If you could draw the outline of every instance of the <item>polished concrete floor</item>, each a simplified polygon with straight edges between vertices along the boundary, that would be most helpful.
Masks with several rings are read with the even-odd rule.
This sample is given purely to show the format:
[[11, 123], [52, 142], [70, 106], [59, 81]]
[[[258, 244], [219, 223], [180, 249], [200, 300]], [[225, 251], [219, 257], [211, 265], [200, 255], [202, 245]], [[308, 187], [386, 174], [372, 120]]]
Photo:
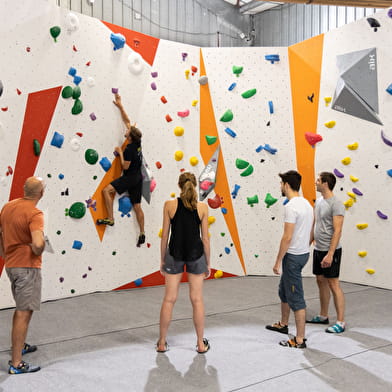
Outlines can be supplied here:
[[[0, 310], [0, 391], [12, 392], [81, 391], [176, 391], [315, 391], [392, 391], [392, 291], [345, 283], [341, 284], [346, 295], [347, 308], [346, 317], [348, 328], [341, 336], [324, 333], [325, 326], [307, 325], [308, 349], [302, 350], [281, 347], [277, 343], [286, 336], [266, 330], [265, 324], [279, 320], [280, 308], [277, 292], [278, 277], [243, 277], [205, 281], [206, 327], [205, 336], [210, 340], [212, 348], [206, 355], [195, 353], [195, 340], [187, 283], [181, 286], [168, 338], [170, 349], [166, 354], [157, 354], [154, 349], [157, 336], [160, 305], [164, 287], [143, 288], [119, 292], [99, 293], [44, 303], [40, 312], [34, 314], [27, 342], [38, 345], [38, 351], [25, 357], [27, 361], [43, 366], [39, 373], [8, 376], [9, 344], [9, 332], [13, 310]], [[318, 312], [318, 295], [314, 278], [304, 278], [304, 284], [309, 316]], [[335, 313], [331, 304], [331, 321], [334, 321]]]

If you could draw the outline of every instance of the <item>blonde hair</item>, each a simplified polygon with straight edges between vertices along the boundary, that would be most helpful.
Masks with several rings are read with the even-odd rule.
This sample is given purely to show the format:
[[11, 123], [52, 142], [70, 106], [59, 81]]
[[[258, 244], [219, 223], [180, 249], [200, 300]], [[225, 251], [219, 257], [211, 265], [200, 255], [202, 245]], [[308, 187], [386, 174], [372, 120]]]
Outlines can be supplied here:
[[185, 172], [180, 175], [178, 182], [179, 188], [180, 186], [181, 192], [180, 197], [185, 207], [190, 210], [196, 210], [197, 208], [198, 196], [195, 188], [197, 184], [195, 175], [189, 172]]

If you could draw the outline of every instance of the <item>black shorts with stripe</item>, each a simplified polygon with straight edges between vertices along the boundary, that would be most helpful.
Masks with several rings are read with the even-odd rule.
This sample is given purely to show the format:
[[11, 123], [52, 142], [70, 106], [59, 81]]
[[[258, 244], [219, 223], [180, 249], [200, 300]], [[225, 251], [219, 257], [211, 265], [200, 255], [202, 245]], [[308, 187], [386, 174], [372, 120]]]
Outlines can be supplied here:
[[322, 275], [326, 278], [339, 278], [342, 251], [342, 248], [340, 248], [335, 250], [331, 266], [327, 268], [322, 268], [321, 263], [325, 256], [327, 255], [328, 251], [320, 251], [315, 249], [313, 253], [313, 275]]

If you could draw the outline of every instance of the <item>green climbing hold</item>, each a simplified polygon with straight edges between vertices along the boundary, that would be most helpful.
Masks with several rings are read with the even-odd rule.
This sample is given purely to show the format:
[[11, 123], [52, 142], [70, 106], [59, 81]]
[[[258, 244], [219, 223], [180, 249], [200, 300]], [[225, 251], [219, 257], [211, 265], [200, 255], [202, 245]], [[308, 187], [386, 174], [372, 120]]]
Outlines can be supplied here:
[[93, 180], [96, 180], [97, 178], [97, 176], [95, 174], [93, 177]]
[[72, 98], [74, 99], [78, 99], [81, 95], [81, 90], [79, 86], [75, 86], [73, 89]]
[[252, 165], [249, 165], [240, 175], [244, 177], [248, 176], [253, 173], [254, 169]]
[[116, 255], [116, 251], [113, 251], [112, 254], [114, 257]]
[[220, 119], [220, 121], [224, 122], [228, 122], [232, 120], [234, 116], [233, 115], [232, 111], [229, 108], [222, 116]]
[[86, 212], [86, 208], [85, 203], [79, 202], [74, 202], [69, 209], [68, 213], [70, 217], [78, 219], [82, 218], [85, 214]]
[[223, 237], [226, 235], [224, 234], [226, 233], [222, 232], [219, 234]]
[[243, 66], [233, 66], [232, 69], [233, 72], [238, 78], [239, 76], [242, 72], [243, 70]]
[[54, 26], [50, 28], [50, 33], [53, 38], [55, 42], [57, 42], [57, 38], [60, 34], [61, 32], [61, 28], [58, 26]]
[[51, 174], [48, 173], [47, 176], [49, 178], [51, 178]]
[[251, 97], [255, 95], [257, 91], [256, 89], [252, 89], [248, 90], [241, 94], [243, 98], [245, 98], [246, 99]]
[[87, 149], [85, 152], [85, 158], [86, 162], [92, 165], [96, 163], [97, 162], [99, 157], [97, 151], [93, 149]]
[[236, 159], [236, 163], [235, 163], [237, 168], [240, 169], [244, 169], [249, 166], [249, 162], [245, 161], [241, 159]]
[[66, 252], [64, 249], [61, 253], [64, 255]]
[[59, 230], [55, 233], [58, 235], [62, 234], [61, 233], [61, 231]]
[[258, 204], [259, 202], [258, 197], [259, 196], [255, 195], [251, 197], [247, 197], [247, 203], [252, 206], [254, 205], [252, 204]]
[[72, 289], [69, 291], [73, 294], [76, 292], [74, 291], [76, 290]]
[[62, 97], [66, 99], [70, 98], [73, 94], [73, 88], [71, 86], [67, 86], [63, 88], [62, 93]]
[[72, 108], [72, 114], [76, 115], [81, 113], [83, 109], [83, 105], [81, 101], [78, 99], [76, 99]]
[[257, 258], [260, 256], [257, 254], [255, 254], [254, 257]]
[[41, 151], [41, 147], [39, 141], [36, 139], [34, 139], [33, 142], [33, 146], [34, 154], [37, 156], [39, 156]]
[[217, 137], [215, 136], [207, 136], [209, 135], [205, 136], [206, 140], [208, 145], [211, 145], [215, 143], [217, 139]]
[[274, 198], [270, 193], [267, 193], [265, 198], [264, 201], [266, 203], [267, 207], [268, 208], [277, 202], [278, 199]]

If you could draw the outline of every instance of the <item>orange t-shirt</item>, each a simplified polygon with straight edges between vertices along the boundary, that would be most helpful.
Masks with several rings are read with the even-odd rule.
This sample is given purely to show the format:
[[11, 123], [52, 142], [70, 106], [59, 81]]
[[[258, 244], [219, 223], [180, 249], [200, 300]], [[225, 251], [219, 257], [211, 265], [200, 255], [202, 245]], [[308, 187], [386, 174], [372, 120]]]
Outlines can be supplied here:
[[42, 262], [42, 257], [34, 254], [30, 245], [32, 242], [31, 232], [39, 230], [43, 232], [44, 224], [43, 212], [35, 207], [35, 202], [27, 199], [20, 198], [11, 201], [4, 205], [0, 213], [0, 223], [2, 231], [5, 259], [5, 268], [12, 268], [20, 267], [27, 268], [41, 268]]

